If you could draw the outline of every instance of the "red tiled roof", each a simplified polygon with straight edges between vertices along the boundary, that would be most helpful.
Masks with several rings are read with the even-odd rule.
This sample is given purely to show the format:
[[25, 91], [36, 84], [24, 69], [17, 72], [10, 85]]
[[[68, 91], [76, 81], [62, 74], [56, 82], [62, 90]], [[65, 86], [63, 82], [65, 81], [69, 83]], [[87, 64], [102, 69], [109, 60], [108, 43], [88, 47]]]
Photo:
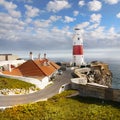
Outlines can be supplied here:
[[21, 65], [14, 69], [10, 72], [9, 71], [5, 71], [2, 73], [12, 75], [22, 76], [37, 77], [35, 76], [40, 77], [48, 76], [50, 75], [58, 69], [60, 68], [58, 65], [53, 62], [52, 62], [47, 59], [40, 60], [39, 59], [35, 60], [29, 60]]

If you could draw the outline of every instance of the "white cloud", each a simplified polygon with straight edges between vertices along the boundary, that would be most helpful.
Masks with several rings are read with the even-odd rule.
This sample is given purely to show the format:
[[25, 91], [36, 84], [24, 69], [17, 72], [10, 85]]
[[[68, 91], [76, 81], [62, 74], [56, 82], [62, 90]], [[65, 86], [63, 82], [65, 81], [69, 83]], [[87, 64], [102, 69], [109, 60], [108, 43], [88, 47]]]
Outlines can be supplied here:
[[90, 47], [93, 48], [106, 48], [104, 47], [108, 48], [111, 47], [109, 48], [119, 47], [120, 43], [119, 38], [120, 40], [120, 33], [118, 33], [116, 32], [114, 27], [109, 28], [111, 29], [106, 30], [104, 26], [97, 26], [97, 28], [94, 28], [88, 31], [87, 29], [85, 30], [84, 39], [85, 43], [89, 49]]
[[85, 1], [84, 0], [80, 0], [78, 4], [80, 7], [84, 6], [85, 5]]
[[89, 22], [84, 22], [82, 23], [77, 25], [78, 28], [83, 29], [89, 26]]
[[24, 21], [29, 24], [30, 23], [32, 22], [32, 19], [30, 18], [28, 18]]
[[112, 35], [110, 34], [115, 35], [116, 34], [115, 29], [114, 27], [111, 27], [108, 31], [109, 34]]
[[68, 17], [70, 16], [65, 16], [64, 22], [67, 23], [68, 23], [72, 22], [76, 20], [76, 18]]
[[88, 2], [88, 7], [90, 11], [99, 11], [102, 7], [102, 3], [101, 2], [97, 0], [93, 0], [93, 1]]
[[30, 3], [34, 2], [32, 1], [34, 0], [16, 0], [19, 2]]
[[61, 16], [50, 16], [50, 18], [49, 19], [54, 22], [55, 21], [56, 21], [62, 18]]
[[117, 4], [120, 0], [104, 0], [105, 2], [112, 5], [113, 4]]
[[95, 39], [100, 38], [98, 39], [103, 39], [105, 37], [104, 32], [104, 27], [100, 27], [102, 26], [99, 27], [93, 31], [91, 31], [92, 38], [93, 36]]
[[88, 30], [97, 29], [95, 28], [99, 27], [99, 23], [95, 23], [91, 25], [86, 29]]
[[13, 10], [9, 11], [9, 12], [12, 17], [16, 17], [17, 18], [21, 17], [21, 13], [18, 11]]
[[12, 17], [18, 17], [16, 18], [21, 17], [21, 15], [20, 11], [16, 11], [15, 9], [17, 8], [17, 5], [11, 2], [8, 2], [4, 0], [1, 0], [0, 2], [1, 6], [2, 4], [8, 12]]
[[[0, 13], [0, 22], [2, 25], [6, 25], [7, 26], [12, 24], [13, 26], [15, 25], [19, 25], [22, 26], [20, 25], [24, 26], [24, 23], [16, 18], [14, 18], [9, 15], [4, 13]], [[8, 26], [7, 30], [8, 28], [10, 29], [12, 28], [10, 28]], [[4, 19], [3, 20], [3, 18], [4, 18]], [[1, 29], [2, 29], [2, 28], [1, 27]]]
[[47, 9], [48, 11], [57, 12], [63, 9], [70, 8], [72, 6], [67, 2], [69, 1], [63, 0], [53, 0], [55, 1], [50, 1], [47, 5]]
[[13, 2], [8, 2], [4, 0], [1, 0], [0, 3], [2, 5], [8, 10], [13, 10], [17, 8], [17, 5], [12, 3]]
[[23, 21], [19, 20], [16, 18], [12, 17], [9, 15], [4, 13], [0, 13], [0, 22], [1, 20], [0, 24], [0, 28], [1, 28], [0, 32], [1, 40], [6, 40], [15, 41], [19, 39], [21, 38], [16, 36], [18, 35], [17, 34], [24, 30], [24, 27], [25, 23]]
[[27, 17], [34, 17], [38, 16], [38, 15], [40, 11], [39, 9], [28, 5], [25, 5], [26, 10], [27, 9], [26, 13]]
[[76, 16], [78, 16], [79, 12], [80, 11], [73, 11], [73, 15]]
[[35, 20], [34, 23], [35, 27], [40, 28], [45, 28], [50, 26], [51, 21], [49, 20]]
[[90, 17], [90, 21], [94, 23], [94, 22], [99, 23], [100, 23], [102, 15], [100, 14], [92, 14]]
[[120, 12], [115, 16], [118, 18], [120, 18]]
[[52, 22], [54, 22], [62, 18], [63, 17], [59, 16], [53, 15], [55, 16], [50, 16], [48, 20], [38, 20], [40, 19], [33, 21], [33, 22], [36, 28], [44, 28], [48, 27], [52, 25]]

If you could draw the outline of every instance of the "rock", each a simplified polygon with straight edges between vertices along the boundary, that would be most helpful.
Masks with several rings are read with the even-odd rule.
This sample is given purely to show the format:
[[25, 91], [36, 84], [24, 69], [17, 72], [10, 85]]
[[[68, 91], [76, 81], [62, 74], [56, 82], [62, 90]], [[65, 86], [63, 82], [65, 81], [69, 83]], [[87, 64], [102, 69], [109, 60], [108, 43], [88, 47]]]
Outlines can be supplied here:
[[84, 76], [85, 81], [87, 78], [87, 82], [90, 83], [98, 83], [98, 84], [106, 86], [111, 87], [112, 83], [112, 74], [110, 70], [109, 69], [109, 68], [108, 64], [102, 62], [94, 61], [90, 63], [89, 69], [85, 68], [87, 69], [83, 68], [78, 69], [80, 70], [76, 69], [78, 70], [74, 70], [74, 74], [76, 74], [79, 78], [83, 78], [81, 76], [85, 75]]
[[111, 87], [112, 83], [112, 74], [110, 70], [109, 71], [109, 67], [108, 64], [101, 62], [95, 61], [97, 62], [91, 62], [91, 70], [93, 70], [94, 74], [94, 79], [95, 81], [94, 82], [96, 83], [110, 87]]

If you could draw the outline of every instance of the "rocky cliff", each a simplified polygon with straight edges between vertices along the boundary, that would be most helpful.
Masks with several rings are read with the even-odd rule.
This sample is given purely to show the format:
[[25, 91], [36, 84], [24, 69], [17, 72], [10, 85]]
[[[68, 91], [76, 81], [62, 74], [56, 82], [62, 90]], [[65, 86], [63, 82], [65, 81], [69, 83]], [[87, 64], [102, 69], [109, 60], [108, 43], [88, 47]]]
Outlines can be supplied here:
[[87, 83], [97, 83], [101, 85], [105, 85], [106, 86], [111, 87], [112, 83], [112, 74], [109, 68], [108, 64], [102, 62], [94, 61], [92, 62], [88, 65], [86, 66], [88, 67], [83, 68], [79, 68], [78, 70], [78, 68], [74, 70], [74, 74], [79, 78], [84, 79], [86, 81], [87, 79]]

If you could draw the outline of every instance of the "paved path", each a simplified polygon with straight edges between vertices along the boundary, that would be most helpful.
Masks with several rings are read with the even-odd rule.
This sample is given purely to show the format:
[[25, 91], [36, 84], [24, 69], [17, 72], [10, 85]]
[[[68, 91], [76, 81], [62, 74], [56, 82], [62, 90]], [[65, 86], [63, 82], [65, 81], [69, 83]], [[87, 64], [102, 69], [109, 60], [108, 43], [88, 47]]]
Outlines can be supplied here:
[[49, 98], [53, 96], [58, 93], [60, 88], [63, 84], [68, 83], [70, 82], [71, 74], [71, 70], [67, 70], [61, 75], [57, 75], [56, 79], [53, 84], [48, 86], [44, 89], [36, 92], [34, 93], [23, 95], [18, 95], [4, 96], [0, 96], [0, 107], [14, 106], [15, 105], [24, 104], [34, 102], [39, 101], [43, 99]]

